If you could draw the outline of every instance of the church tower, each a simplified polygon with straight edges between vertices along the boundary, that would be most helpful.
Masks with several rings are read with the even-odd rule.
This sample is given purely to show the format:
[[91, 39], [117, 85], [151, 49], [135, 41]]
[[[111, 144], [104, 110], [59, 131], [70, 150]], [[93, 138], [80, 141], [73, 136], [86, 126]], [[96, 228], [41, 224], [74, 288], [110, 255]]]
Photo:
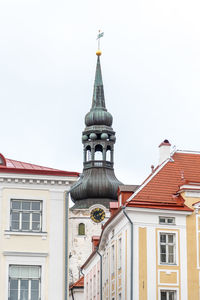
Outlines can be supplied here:
[[110, 215], [109, 210], [109, 203], [117, 200], [117, 191], [118, 187], [121, 183], [116, 177], [114, 173], [114, 146], [116, 139], [112, 126], [113, 119], [111, 114], [106, 110], [100, 60], [101, 51], [97, 50], [97, 61], [93, 95], [91, 110], [85, 115], [85, 128], [82, 134], [83, 152], [83, 172], [81, 177], [77, 183], [72, 187], [71, 194], [72, 201], [76, 204], [70, 209], [69, 224], [69, 245], [70, 257], [69, 261], [70, 269], [70, 277], [71, 281], [77, 280], [80, 267], [92, 252], [92, 245], [91, 240], [93, 236], [99, 236], [101, 232], [101, 225], [106, 222]]

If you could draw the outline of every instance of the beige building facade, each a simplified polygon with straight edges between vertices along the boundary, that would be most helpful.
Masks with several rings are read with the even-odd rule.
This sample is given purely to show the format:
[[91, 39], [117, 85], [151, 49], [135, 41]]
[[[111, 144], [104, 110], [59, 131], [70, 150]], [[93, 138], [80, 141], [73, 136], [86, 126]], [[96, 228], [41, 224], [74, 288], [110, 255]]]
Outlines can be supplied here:
[[0, 155], [0, 300], [63, 300], [65, 295], [65, 233], [65, 217], [66, 193], [70, 187], [78, 178], [78, 173], [72, 172], [61, 171], [7, 159]]

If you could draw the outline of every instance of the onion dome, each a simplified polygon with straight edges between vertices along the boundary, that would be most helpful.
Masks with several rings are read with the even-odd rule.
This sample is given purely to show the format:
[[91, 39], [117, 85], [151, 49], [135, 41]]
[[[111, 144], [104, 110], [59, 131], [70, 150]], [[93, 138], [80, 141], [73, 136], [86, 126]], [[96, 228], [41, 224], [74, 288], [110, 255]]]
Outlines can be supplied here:
[[109, 199], [107, 204], [109, 207], [109, 202], [112, 201], [117, 200], [117, 194], [118, 186], [123, 183], [121, 183], [116, 177], [113, 171], [114, 170], [103, 168], [92, 168], [85, 170], [83, 174], [83, 177], [80, 181], [82, 182], [75, 189], [71, 191], [72, 201], [77, 200], [75, 201], [86, 199]]

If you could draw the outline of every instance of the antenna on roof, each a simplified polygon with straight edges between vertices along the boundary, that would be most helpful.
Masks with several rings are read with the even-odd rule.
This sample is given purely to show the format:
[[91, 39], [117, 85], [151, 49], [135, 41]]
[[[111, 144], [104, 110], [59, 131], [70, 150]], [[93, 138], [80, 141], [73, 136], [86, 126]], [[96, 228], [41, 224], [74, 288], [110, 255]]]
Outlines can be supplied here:
[[185, 180], [184, 175], [184, 170], [182, 170], [181, 173], [181, 180]]

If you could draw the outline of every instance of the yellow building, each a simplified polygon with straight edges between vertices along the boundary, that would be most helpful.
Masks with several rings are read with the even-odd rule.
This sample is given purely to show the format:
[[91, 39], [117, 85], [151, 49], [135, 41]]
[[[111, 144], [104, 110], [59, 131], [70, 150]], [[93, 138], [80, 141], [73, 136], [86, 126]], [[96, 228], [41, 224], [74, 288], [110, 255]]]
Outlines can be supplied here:
[[77, 180], [78, 173], [62, 171], [7, 159], [0, 153], [0, 261], [0, 300], [64, 300], [65, 258], [65, 205], [66, 191], [70, 189], [71, 184]]
[[[200, 299], [200, 186], [200, 152], [178, 151], [170, 154], [170, 144], [166, 139], [160, 146], [160, 159], [159, 164], [141, 186], [139, 186], [131, 196], [128, 187], [119, 187], [118, 208], [112, 210], [112, 216], [103, 227], [98, 247], [92, 254], [83, 266], [82, 270], [85, 276], [85, 300], [91, 299], [120, 300], [195, 300]], [[93, 278], [94, 270], [100, 262], [100, 282], [95, 288]]]

